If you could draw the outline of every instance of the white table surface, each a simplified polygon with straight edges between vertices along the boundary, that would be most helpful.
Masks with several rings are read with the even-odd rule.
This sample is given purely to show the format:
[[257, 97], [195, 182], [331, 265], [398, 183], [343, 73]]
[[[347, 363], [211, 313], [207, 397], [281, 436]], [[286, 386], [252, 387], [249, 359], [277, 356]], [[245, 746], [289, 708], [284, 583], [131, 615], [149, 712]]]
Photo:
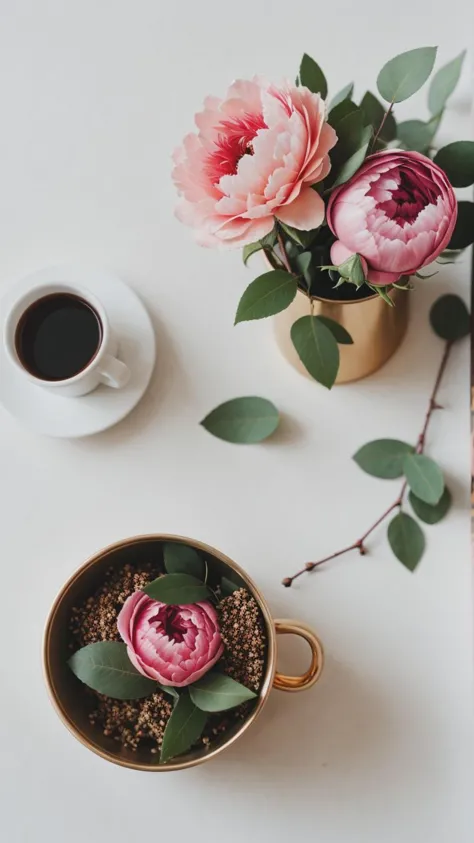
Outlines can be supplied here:
[[[359, 96], [391, 55], [412, 47], [440, 43], [440, 62], [459, 53], [474, 30], [464, 0], [426, 4], [414, 0], [310, 3], [299, 0], [158, 3], [154, 0], [2, 0], [0, 7], [0, 293], [14, 278], [50, 263], [75, 261], [110, 267], [140, 293], [153, 315], [158, 341], [158, 361], [151, 388], [139, 408], [118, 427], [89, 440], [64, 441], [41, 438], [23, 429], [0, 407], [1, 602], [2, 680], [0, 731], [0, 836], [9, 843], [160, 840], [284, 841], [294, 838], [334, 843], [463, 843], [473, 840], [473, 654], [468, 471], [469, 461], [468, 346], [455, 351], [439, 398], [447, 409], [434, 418], [427, 447], [444, 465], [456, 504], [447, 522], [426, 530], [429, 548], [416, 574], [412, 576], [389, 553], [383, 530], [370, 541], [370, 556], [347, 556], [287, 591], [279, 581], [306, 560], [317, 558], [353, 540], [393, 498], [395, 487], [364, 475], [349, 458], [361, 443], [383, 436], [416, 438], [443, 346], [426, 324], [430, 304], [442, 291], [455, 290], [468, 298], [468, 261], [422, 284], [412, 298], [412, 320], [404, 347], [381, 372], [364, 382], [328, 392], [296, 373], [278, 354], [269, 323], [232, 325], [237, 301], [253, 274], [242, 267], [239, 253], [220, 254], [200, 249], [173, 216], [174, 191], [170, 181], [170, 153], [188, 129], [206, 93], [220, 94], [234, 77], [262, 73], [276, 79], [294, 75], [302, 51], [312, 52], [327, 72], [333, 92], [355, 76]], [[216, 762], [183, 773], [153, 776], [110, 766], [77, 743], [57, 719], [43, 687], [40, 648], [44, 620], [57, 590], [76, 567], [97, 548], [124, 536], [155, 531], [179, 532], [210, 542], [242, 564], [263, 588], [276, 615], [295, 616], [315, 625], [327, 649], [327, 666], [320, 684], [308, 695], [274, 694], [254, 729]], [[272, 398], [285, 416], [281, 434], [264, 446], [236, 447], [210, 437], [197, 422], [223, 399], [255, 393]], [[447, 140], [469, 136], [468, 74], [442, 129]], [[281, 666], [304, 666], [303, 647], [285, 646]], [[415, 100], [399, 111], [409, 117], [419, 112]]]

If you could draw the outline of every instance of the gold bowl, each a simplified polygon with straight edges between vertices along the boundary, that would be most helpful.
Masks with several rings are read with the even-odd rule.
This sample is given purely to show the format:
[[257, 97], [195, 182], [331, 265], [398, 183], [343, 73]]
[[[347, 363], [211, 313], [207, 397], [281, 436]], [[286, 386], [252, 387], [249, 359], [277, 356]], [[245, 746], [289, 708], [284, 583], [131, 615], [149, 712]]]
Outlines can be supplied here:
[[[70, 731], [82, 744], [106, 760], [135, 770], [161, 772], [184, 769], [212, 759], [241, 736], [257, 718], [267, 701], [272, 688], [288, 691], [297, 691], [309, 688], [319, 679], [323, 665], [323, 649], [316, 635], [302, 623], [290, 620], [273, 620], [266, 602], [254, 583], [238, 565], [214, 548], [195, 540], [173, 535], [157, 534], [132, 537], [108, 546], [90, 558], [64, 585], [52, 606], [45, 628], [43, 656], [45, 677], [51, 700], [59, 716]], [[264, 677], [259, 694], [247, 718], [232, 728], [211, 748], [196, 748], [164, 764], [158, 764], [147, 749], [130, 750], [104, 734], [100, 728], [89, 721], [90, 702], [86, 689], [71, 671], [67, 663], [70, 656], [68, 631], [72, 608], [93, 593], [101, 584], [108, 569], [116, 565], [120, 567], [132, 562], [149, 561], [164, 542], [181, 542], [204, 552], [218, 574], [232, 574], [233, 581], [245, 587], [257, 601], [264, 620], [267, 638], [267, 656]], [[303, 676], [287, 676], [276, 671], [277, 648], [276, 634], [296, 634], [308, 642], [311, 652], [311, 664]]]

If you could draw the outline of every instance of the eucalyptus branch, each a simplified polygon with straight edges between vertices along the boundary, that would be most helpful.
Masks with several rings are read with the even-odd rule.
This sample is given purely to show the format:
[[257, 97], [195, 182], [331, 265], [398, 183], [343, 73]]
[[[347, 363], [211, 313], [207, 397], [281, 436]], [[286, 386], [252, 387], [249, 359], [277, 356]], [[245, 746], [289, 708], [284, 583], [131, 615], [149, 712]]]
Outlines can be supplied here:
[[391, 101], [389, 107], [385, 112], [379, 127], [376, 133], [372, 142], [371, 148], [373, 150], [387, 119], [389, 115], [392, 111], [394, 103], [395, 102]]
[[[304, 567], [292, 576], [283, 579], [282, 584], [286, 587], [290, 587], [295, 579], [306, 573], [310, 572], [327, 562], [354, 550], [358, 551], [360, 555], [365, 555], [367, 551], [365, 543], [367, 539], [384, 520], [396, 509], [401, 510], [407, 489], [407, 481], [405, 480], [396, 499], [358, 539], [351, 544], [317, 561], [306, 563]], [[429, 400], [422, 429], [419, 435], [415, 450], [417, 454], [422, 454], [424, 450], [428, 428], [434, 411], [442, 408], [437, 401], [437, 397], [453, 344], [453, 340], [447, 340], [445, 346], [444, 351]]]

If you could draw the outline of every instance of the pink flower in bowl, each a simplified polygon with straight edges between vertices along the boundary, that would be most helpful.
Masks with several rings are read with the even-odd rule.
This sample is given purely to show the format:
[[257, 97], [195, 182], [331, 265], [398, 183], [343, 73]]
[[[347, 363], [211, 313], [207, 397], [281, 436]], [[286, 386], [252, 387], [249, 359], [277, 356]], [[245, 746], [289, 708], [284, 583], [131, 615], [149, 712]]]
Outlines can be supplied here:
[[127, 598], [119, 614], [117, 624], [119, 633], [127, 646], [127, 653], [132, 663], [140, 673], [167, 686], [184, 687], [198, 680], [218, 661], [224, 650], [219, 628], [217, 614], [212, 604], [206, 601], [188, 605], [171, 606], [154, 600], [143, 592], [137, 590]]
[[260, 239], [272, 230], [276, 218], [297, 229], [308, 230], [318, 227], [324, 220], [324, 201], [310, 186], [325, 178], [330, 169], [329, 150], [337, 143], [336, 131], [325, 121], [325, 100], [305, 87], [295, 87], [288, 84], [278, 87], [256, 78], [251, 81], [237, 81], [231, 86], [225, 99], [207, 97], [203, 111], [195, 117], [199, 132], [186, 135], [182, 147], [175, 152], [173, 178], [181, 197], [176, 213], [180, 220], [196, 229], [196, 238], [201, 245], [239, 247]]
[[451, 185], [443, 171], [427, 157], [414, 151], [388, 150], [371, 155], [349, 181], [336, 189], [331, 196], [327, 213], [329, 226], [338, 239], [331, 248], [331, 261], [338, 266], [357, 252], [365, 260], [368, 268], [368, 282], [378, 285], [386, 285], [395, 282], [403, 275], [410, 275], [433, 261], [448, 246], [457, 219], [457, 201]]

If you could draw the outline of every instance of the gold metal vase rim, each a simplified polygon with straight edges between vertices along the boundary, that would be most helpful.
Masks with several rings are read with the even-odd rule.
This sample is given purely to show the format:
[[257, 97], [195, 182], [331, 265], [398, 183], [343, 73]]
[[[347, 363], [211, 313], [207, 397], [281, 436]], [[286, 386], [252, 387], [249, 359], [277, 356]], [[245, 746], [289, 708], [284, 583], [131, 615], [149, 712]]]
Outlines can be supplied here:
[[[69, 578], [59, 591], [49, 612], [45, 627], [43, 643], [43, 666], [45, 681], [52, 704], [63, 723], [74, 736], [85, 746], [104, 759], [121, 766], [140, 771], [166, 772], [183, 769], [201, 764], [214, 758], [231, 745], [247, 730], [260, 714], [274, 685], [276, 674], [276, 641], [277, 631], [274, 620], [264, 597], [249, 575], [236, 563], [224, 554], [208, 544], [183, 536], [171, 534], [145, 534], [127, 538], [106, 546], [88, 558]], [[128, 758], [113, 754], [92, 740], [74, 721], [64, 706], [55, 687], [51, 663], [52, 628], [58, 611], [73, 585], [107, 556], [117, 550], [147, 541], [172, 541], [184, 543], [210, 554], [236, 572], [246, 585], [256, 600], [264, 618], [267, 636], [267, 662], [265, 675], [255, 707], [236, 732], [227, 740], [213, 749], [184, 762], [176, 761], [165, 765], [140, 763]], [[316, 681], [321, 672], [323, 663], [323, 652], [320, 646], [320, 666], [317, 674], [312, 681]]]

